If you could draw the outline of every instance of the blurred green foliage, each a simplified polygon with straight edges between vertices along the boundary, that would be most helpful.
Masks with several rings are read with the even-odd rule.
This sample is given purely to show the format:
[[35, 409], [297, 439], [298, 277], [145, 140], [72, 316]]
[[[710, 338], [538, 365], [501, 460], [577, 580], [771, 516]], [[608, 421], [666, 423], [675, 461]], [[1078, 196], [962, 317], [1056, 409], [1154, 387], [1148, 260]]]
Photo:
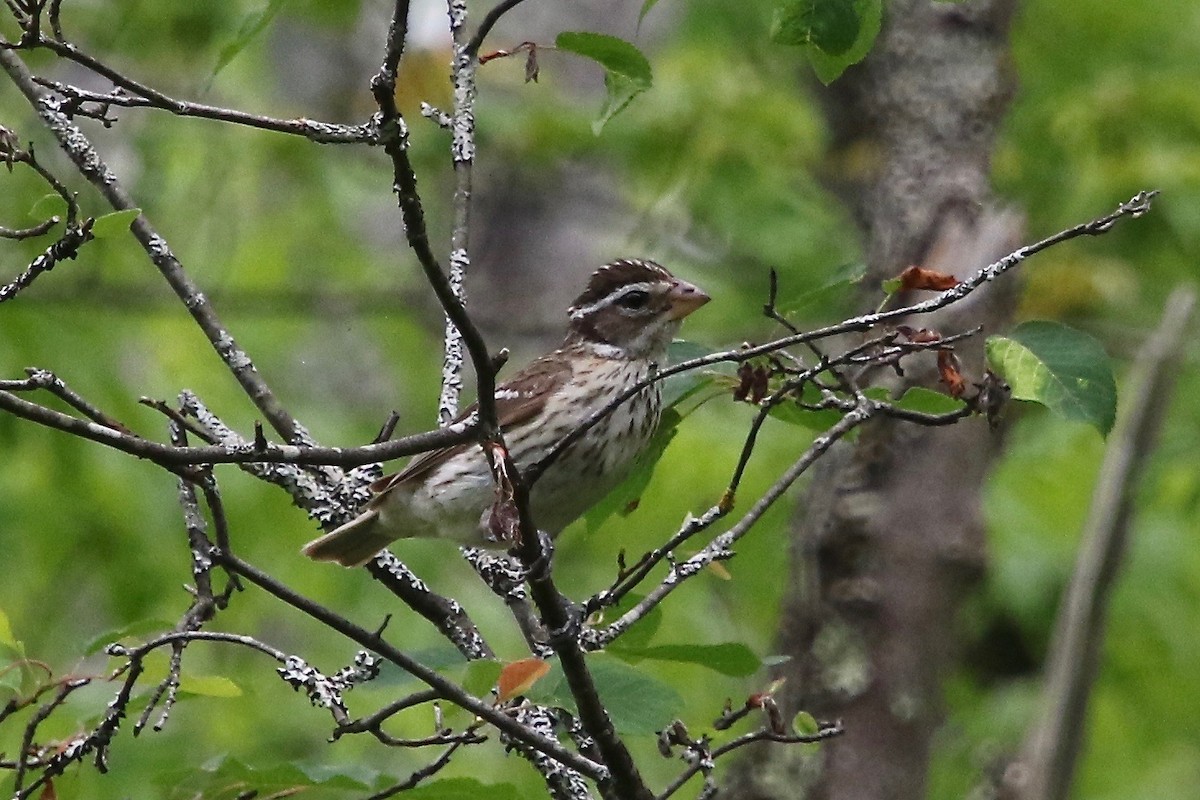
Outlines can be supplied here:
[[[404, 245], [384, 155], [147, 111], [119, 111], [116, 127], [84, 126], [292, 412], [327, 445], [367, 442], [392, 408], [402, 411], [402, 431], [425, 429], [434, 418], [441, 320]], [[781, 303], [799, 302], [860, 258], [850, 218], [818, 184], [825, 134], [804, 54], [770, 42], [771, 1], [659, 3], [648, 13], [675, 19], [660, 43], [647, 43], [655, 84], [596, 137], [590, 126], [601, 96], [583, 97], [562, 77], [568, 53], [543, 53], [540, 84], [525, 84], [519, 64], [493, 61], [480, 73], [480, 159], [535, 173], [567, 160], [614, 174], [634, 213], [628, 247], [662, 252], [719, 298], [689, 323], [689, 337], [717, 345], [764, 339], [772, 329], [760, 316], [768, 266], [781, 271]], [[1021, 86], [994, 163], [999, 190], [1028, 213], [1031, 239], [1091, 217], [1146, 187], [1164, 190], [1152, 215], [1103, 237], [1058, 247], [1029, 263], [1027, 315], [1062, 319], [1095, 335], [1120, 362], [1134, 351], [1175, 283], [1195, 277], [1200, 238], [1200, 69], [1194, 53], [1200, 10], [1184, 0], [1062, 3], [1030, 0], [1017, 18], [1013, 57]], [[96, 636], [147, 620], [173, 620], [186, 606], [189, 565], [173, 479], [153, 466], [0, 414], [0, 605], [27, 654], [60, 674], [102, 674], [109, 660], [83, 650]], [[1200, 779], [1200, 552], [1197, 548], [1200, 424], [1193, 345], [1164, 441], [1138, 494], [1143, 505], [1114, 607], [1077, 796], [1191, 798]], [[269, 114], [361, 122], [372, 110], [366, 81], [377, 60], [383, 30], [365, 26], [357, 4], [239, 2], [66, 4], [65, 28], [87, 50], [172, 95]], [[256, 414], [132, 239], [96, 241], [0, 310], [0, 377], [16, 378], [25, 366], [44, 366], [140, 433], [162, 439], [163, 419], [135, 401], [193, 389], [229, 423], [249, 432]], [[58, 782], [60, 796], [128, 797], [131, 787], [157, 786], [162, 797], [221, 796], [254, 768], [286, 784], [293, 761], [327, 793], [386, 783], [425, 763], [421, 756], [350, 736], [328, 746], [330, 719], [278, 680], [262, 655], [202, 642], [187, 648], [185, 675], [227, 679], [240, 697], [186, 696], [163, 732], [117, 736], [107, 777], [78, 767]], [[982, 638], [1004, 621], [1010, 650], [1043, 655], [1103, 445], [1094, 431], [1029, 412], [1016, 427], [988, 493], [992, 564], [988, 584], [963, 623]], [[621, 548], [634, 556], [720, 496], [741, 444], [749, 412], [726, 403], [709, 403], [684, 422], [635, 513], [566, 532], [556, 560], [562, 586], [578, 598], [607, 584]], [[395, 612], [390, 631], [421, 652], [444, 645], [428, 626], [355, 573], [309, 563], [296, 554], [315, 527], [278, 492], [229, 468], [218, 470], [237, 548], [249, 559], [370, 628]], [[761, 657], [769, 655], [784, 574], [786, 508], [779, 507], [741, 544], [728, 581], [705, 575], [677, 592], [648, 647], [742, 644]], [[963, 797], [992, 761], [1017, 743], [1037, 703], [1037, 674], [1019, 658], [973, 662], [948, 683], [948, 721], [931, 777], [931, 797]], [[407, 56], [401, 92], [434, 240], [447, 242], [447, 137], [415, 113], [420, 99], [445, 104], [448, 53], [436, 48]], [[354, 649], [256, 591], [236, 597], [216, 627], [249, 632], [330, 672], [351, 660]], [[443, 543], [404, 542], [398, 552], [436, 587], [460, 598], [506, 659], [524, 654], [510, 619]], [[685, 722], [706, 727], [725, 701], [764, 688], [763, 673], [741, 678], [692, 664], [645, 659], [637, 669], [679, 689]], [[481, 774], [512, 785], [495, 796], [534, 796], [539, 779], [492, 741], [448, 769], [470, 797]], [[753, 499], [805, 444], [797, 427], [770, 421], [740, 496]], [[62, 176], [71, 170], [11, 86], [0, 93], [0, 119]], [[23, 225], [45, 189], [20, 167], [0, 176], [0, 224]], [[98, 683], [43, 728], [48, 736], [69, 737], [100, 714], [112, 690]], [[352, 712], [369, 711], [405, 685], [396, 675], [351, 694]], [[45, 243], [2, 243], [3, 279], [18, 273]], [[641, 733], [632, 738], [652, 781], [675, 774]], [[279, 12], [217, 72], [223, 55], [268, 8]], [[33, 66], [63, 80], [80, 80], [79, 70], [30, 53]], [[417, 713], [396, 722], [399, 735], [427, 735], [433, 722]], [[72, 180], [88, 215], [109, 211], [86, 184]], [[20, 732], [10, 723], [0, 730], [0, 752], [14, 753]], [[831, 297], [812, 317], [829, 321], [845, 310]]]

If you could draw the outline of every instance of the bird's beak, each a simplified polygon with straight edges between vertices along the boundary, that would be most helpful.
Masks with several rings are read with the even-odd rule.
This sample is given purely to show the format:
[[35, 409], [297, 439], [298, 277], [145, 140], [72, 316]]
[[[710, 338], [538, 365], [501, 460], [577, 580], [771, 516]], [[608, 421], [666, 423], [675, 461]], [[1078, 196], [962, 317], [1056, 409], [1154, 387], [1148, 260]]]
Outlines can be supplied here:
[[691, 283], [675, 278], [668, 293], [670, 304], [669, 319], [680, 320], [708, 302], [712, 298], [700, 288]]

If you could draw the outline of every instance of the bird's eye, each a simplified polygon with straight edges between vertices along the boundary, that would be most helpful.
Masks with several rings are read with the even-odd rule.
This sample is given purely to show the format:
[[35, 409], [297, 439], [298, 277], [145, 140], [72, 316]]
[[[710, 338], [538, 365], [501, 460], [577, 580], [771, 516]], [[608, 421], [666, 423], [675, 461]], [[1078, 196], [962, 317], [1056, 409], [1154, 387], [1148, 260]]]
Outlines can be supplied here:
[[646, 307], [650, 299], [649, 293], [641, 290], [634, 290], [625, 294], [616, 301], [618, 305], [624, 308], [634, 310], [638, 310]]

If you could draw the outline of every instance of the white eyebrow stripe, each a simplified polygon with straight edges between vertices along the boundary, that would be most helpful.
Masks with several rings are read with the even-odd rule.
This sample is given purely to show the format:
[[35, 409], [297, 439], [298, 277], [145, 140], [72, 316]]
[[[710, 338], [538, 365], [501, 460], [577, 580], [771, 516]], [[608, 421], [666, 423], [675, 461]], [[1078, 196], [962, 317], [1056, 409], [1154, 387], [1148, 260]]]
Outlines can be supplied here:
[[600, 309], [608, 306], [633, 291], [644, 291], [648, 292], [653, 284], [652, 282], [639, 282], [621, 287], [618, 291], [611, 292], [592, 304], [571, 309], [570, 316], [572, 320], [580, 319]]

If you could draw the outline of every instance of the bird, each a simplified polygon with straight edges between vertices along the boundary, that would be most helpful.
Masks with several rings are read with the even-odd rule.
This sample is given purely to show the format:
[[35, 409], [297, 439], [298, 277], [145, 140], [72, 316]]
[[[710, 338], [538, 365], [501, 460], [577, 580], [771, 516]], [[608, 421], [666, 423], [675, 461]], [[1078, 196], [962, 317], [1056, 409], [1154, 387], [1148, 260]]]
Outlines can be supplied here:
[[[494, 390], [497, 419], [513, 463], [520, 471], [539, 461], [563, 437], [630, 388], [652, 376], [666, 360], [668, 348], [687, 316], [711, 300], [708, 294], [651, 260], [625, 257], [595, 270], [583, 291], [569, 307], [567, 333], [560, 347], [525, 366]], [[490, 519], [497, 500], [494, 480], [482, 448], [473, 440], [416, 456], [405, 468], [370, 485], [373, 495], [355, 518], [304, 546], [302, 552], [310, 558], [351, 567], [364, 565], [396, 539], [420, 537], [446, 538], [462, 545], [504, 549], [508, 543], [496, 539]], [[663, 407], [658, 382], [645, 386], [566, 448], [531, 487], [529, 500], [534, 523], [551, 538], [615, 488], [629, 472], [657, 429]], [[462, 422], [478, 411], [474, 403], [457, 417]]]

